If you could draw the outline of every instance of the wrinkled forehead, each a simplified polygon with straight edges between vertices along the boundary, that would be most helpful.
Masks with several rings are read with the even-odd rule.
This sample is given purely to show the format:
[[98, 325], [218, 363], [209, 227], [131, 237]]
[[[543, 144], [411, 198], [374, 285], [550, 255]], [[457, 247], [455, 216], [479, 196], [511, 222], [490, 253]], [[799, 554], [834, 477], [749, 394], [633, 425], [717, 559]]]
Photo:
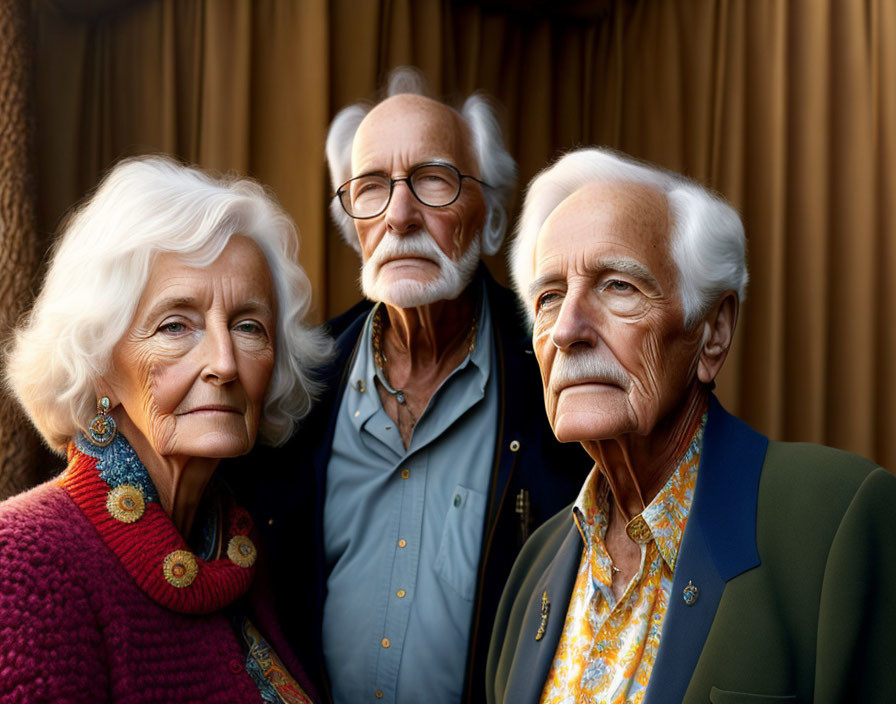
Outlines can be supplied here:
[[459, 113], [443, 103], [423, 96], [403, 94], [388, 98], [373, 108], [362, 121], [355, 135], [352, 148], [352, 175], [378, 170], [393, 173], [427, 161], [447, 161], [457, 166], [462, 172], [479, 175], [473, 152], [469, 128]]
[[229, 286], [237, 282], [241, 288], [254, 288], [270, 298], [274, 297], [273, 276], [264, 252], [254, 240], [244, 234], [236, 234], [229, 238], [224, 247], [210, 246], [191, 253], [169, 252], [159, 252], [154, 256], [142, 297], [150, 297], [160, 290], [187, 280], [194, 282], [202, 282], [210, 286], [219, 285], [226, 279]]
[[548, 216], [538, 234], [533, 255], [535, 275], [548, 263], [573, 258], [583, 261], [592, 256], [638, 262], [656, 275], [668, 274], [672, 279], [678, 275], [671, 256], [670, 241], [671, 222], [667, 199], [664, 194], [649, 186], [633, 183], [606, 182], [589, 184], [580, 188], [563, 200]]

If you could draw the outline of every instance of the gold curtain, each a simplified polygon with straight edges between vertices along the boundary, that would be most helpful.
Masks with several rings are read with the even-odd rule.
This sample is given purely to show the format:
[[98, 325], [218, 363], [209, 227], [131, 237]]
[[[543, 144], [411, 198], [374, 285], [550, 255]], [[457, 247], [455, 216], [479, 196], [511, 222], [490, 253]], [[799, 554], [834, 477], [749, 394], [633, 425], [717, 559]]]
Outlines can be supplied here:
[[[61, 0], [54, 6], [35, 2], [37, 83], [39, 226], [53, 231], [61, 214], [95, 184], [100, 173], [122, 155], [161, 150], [207, 167], [248, 173], [270, 186], [301, 228], [303, 261], [314, 285], [318, 321], [357, 301], [357, 257], [339, 239], [326, 217], [328, 185], [322, 147], [329, 118], [346, 103], [371, 96], [390, 67], [410, 63], [424, 70], [436, 95], [453, 98], [481, 88], [502, 103], [508, 145], [520, 165], [521, 186], [560, 151], [584, 144], [606, 144], [700, 179], [725, 195], [742, 211], [748, 233], [751, 286], [740, 318], [736, 343], [719, 382], [719, 394], [728, 408], [774, 438], [821, 442], [862, 453], [896, 470], [896, 343], [896, 173], [896, 4], [888, 0], [607, 0], [557, 9], [537, 0], [525, 4], [526, 12], [508, 10], [508, 3], [391, 0], [154, 0], [106, 3], [94, 14], [71, 14]], [[488, 260], [497, 277], [507, 280], [501, 256]]]

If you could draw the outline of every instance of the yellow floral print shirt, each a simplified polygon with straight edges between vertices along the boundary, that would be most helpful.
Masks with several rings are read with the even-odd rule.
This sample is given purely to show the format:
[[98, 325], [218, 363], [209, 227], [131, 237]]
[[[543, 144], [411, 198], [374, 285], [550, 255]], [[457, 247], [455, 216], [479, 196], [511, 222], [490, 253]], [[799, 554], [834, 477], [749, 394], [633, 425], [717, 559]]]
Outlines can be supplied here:
[[618, 603], [611, 589], [612, 563], [603, 541], [607, 531], [608, 485], [595, 466], [574, 505], [573, 514], [585, 545], [560, 642], [542, 694], [541, 704], [637, 704], [642, 701], [654, 663], [671, 589], [677, 555], [693, 496], [705, 423], [705, 416], [677, 469], [648, 507], [627, 525], [628, 534], [641, 546], [641, 566]]

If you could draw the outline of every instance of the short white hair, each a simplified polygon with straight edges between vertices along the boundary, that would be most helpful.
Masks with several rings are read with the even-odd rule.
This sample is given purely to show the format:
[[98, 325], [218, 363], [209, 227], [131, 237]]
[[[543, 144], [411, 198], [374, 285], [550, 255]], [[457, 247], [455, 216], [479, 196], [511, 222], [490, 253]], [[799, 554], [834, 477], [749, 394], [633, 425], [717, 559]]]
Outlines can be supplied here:
[[[467, 98], [459, 112], [471, 132], [473, 153], [479, 169], [479, 177], [489, 186], [482, 189], [486, 206], [486, 218], [481, 233], [481, 246], [484, 253], [495, 254], [500, 248], [505, 236], [507, 227], [507, 209], [516, 181], [517, 165], [504, 146], [502, 132], [494, 110], [486, 97], [480, 94], [474, 94]], [[365, 101], [344, 107], [331, 122], [326, 142], [326, 154], [334, 192], [351, 177], [351, 156], [354, 137], [360, 124], [374, 105]], [[418, 70], [408, 67], [398, 67], [391, 72], [387, 81], [386, 98], [401, 94], [427, 95], [425, 78]], [[331, 214], [347, 244], [360, 253], [360, 245], [353, 220], [343, 209], [338, 198], [333, 197], [330, 204]]]
[[326, 336], [302, 323], [310, 305], [311, 285], [298, 260], [298, 235], [290, 218], [263, 187], [247, 178], [215, 177], [162, 156], [127, 158], [113, 167], [90, 198], [71, 214], [56, 245], [43, 286], [32, 310], [16, 331], [7, 361], [6, 383], [50, 448], [60, 451], [79, 430], [83, 432], [96, 412], [96, 383], [110, 368], [113, 348], [128, 330], [157, 255], [168, 252], [181, 256], [190, 266], [208, 266], [219, 256], [233, 235], [240, 234], [254, 240], [268, 261], [277, 301], [275, 363], [259, 426], [260, 439], [277, 445], [289, 438], [298, 419], [307, 413], [317, 388], [310, 371], [326, 362], [333, 344]]
[[543, 170], [530, 182], [510, 254], [511, 274], [515, 288], [530, 322], [534, 320], [534, 311], [527, 300], [528, 290], [534, 276], [536, 243], [545, 221], [563, 201], [584, 186], [597, 183], [631, 183], [651, 187], [665, 196], [672, 222], [670, 236], [672, 256], [678, 270], [679, 286], [686, 327], [696, 323], [724, 291], [733, 290], [741, 301], [745, 300], [748, 275], [745, 261], [746, 243], [743, 225], [737, 212], [719, 196], [698, 183], [683, 176], [639, 161], [607, 148], [581, 148], [566, 154], [551, 166]]

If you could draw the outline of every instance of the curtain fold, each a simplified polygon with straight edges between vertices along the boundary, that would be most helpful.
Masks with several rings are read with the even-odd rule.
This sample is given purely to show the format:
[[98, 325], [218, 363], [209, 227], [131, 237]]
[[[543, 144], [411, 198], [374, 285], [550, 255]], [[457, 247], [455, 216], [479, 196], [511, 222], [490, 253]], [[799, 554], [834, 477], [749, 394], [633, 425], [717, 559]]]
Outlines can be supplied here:
[[[209, 168], [244, 172], [269, 185], [300, 227], [303, 261], [314, 285], [317, 320], [342, 311], [359, 298], [357, 256], [344, 245], [327, 218], [330, 190], [322, 150], [328, 121], [342, 105], [372, 97], [389, 68], [405, 63], [422, 68], [436, 96], [459, 97], [481, 88], [499, 101], [508, 145], [520, 165], [521, 186], [562, 151], [584, 144], [606, 144], [697, 178], [725, 195], [743, 214], [748, 234], [751, 280], [734, 347], [718, 383], [719, 395], [729, 408], [774, 438], [822, 442], [859, 452], [896, 470], [896, 303], [896, 166], [896, 4], [885, 0], [610, 0], [566, 10], [535, 3], [523, 14], [492, 4], [433, 0], [146, 0], [84, 18], [35, 1], [39, 227], [46, 233], [118, 157], [162, 150]], [[497, 278], [507, 280], [500, 255], [487, 261]]]

